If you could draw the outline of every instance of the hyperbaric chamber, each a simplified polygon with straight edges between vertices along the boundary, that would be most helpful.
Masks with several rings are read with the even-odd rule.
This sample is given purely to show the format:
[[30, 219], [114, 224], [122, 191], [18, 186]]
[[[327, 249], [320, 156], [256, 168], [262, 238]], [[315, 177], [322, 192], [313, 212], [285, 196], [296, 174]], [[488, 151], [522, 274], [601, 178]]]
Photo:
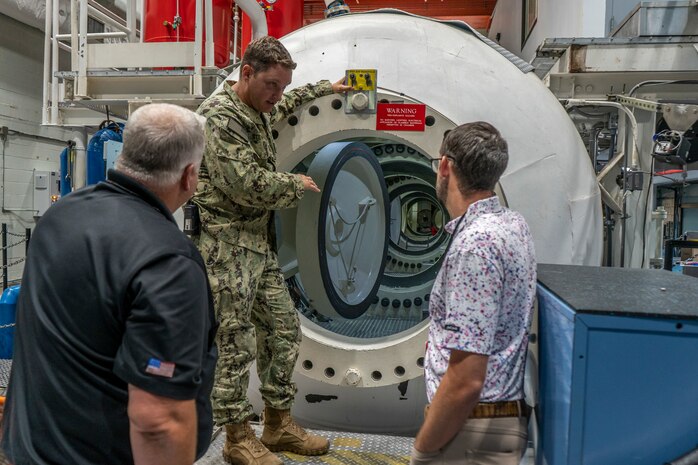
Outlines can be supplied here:
[[[369, 297], [360, 315], [345, 315], [332, 306], [332, 296], [316, 296], [334, 285], [347, 293], [357, 291], [350, 272], [334, 274], [308, 264], [309, 251], [318, 251], [318, 229], [327, 228], [339, 204], [325, 204], [326, 221], [308, 221], [318, 213], [306, 198], [298, 209], [279, 211], [279, 261], [301, 317], [303, 340], [294, 378], [299, 388], [293, 415], [307, 426], [369, 432], [412, 433], [419, 427], [424, 403], [423, 360], [426, 337], [429, 293], [448, 240], [441, 228], [449, 218], [435, 197], [431, 158], [437, 158], [444, 133], [459, 124], [481, 120], [497, 126], [509, 144], [510, 162], [497, 190], [504, 203], [523, 214], [531, 227], [539, 263], [600, 265], [602, 250], [601, 197], [584, 145], [562, 106], [534, 74], [515, 64], [462, 23], [437, 21], [390, 10], [341, 16], [311, 24], [281, 39], [298, 65], [289, 88], [324, 79], [337, 80], [348, 69], [378, 69], [379, 101], [427, 104], [425, 131], [377, 131], [375, 114], [346, 114], [343, 95], [331, 95], [314, 100], [274, 127], [279, 170], [308, 173], [319, 154], [331, 143], [362, 142], [378, 162], [387, 200], [372, 195], [381, 186], [357, 173], [371, 170], [356, 164], [344, 187], [336, 187], [335, 201], [346, 191], [356, 192], [353, 218], [344, 219], [346, 224], [382, 207], [387, 229], [378, 229], [354, 244], [378, 264], [364, 263], [359, 267], [372, 277], [371, 292], [356, 292]], [[248, 394], [258, 410], [262, 404], [254, 381]]]

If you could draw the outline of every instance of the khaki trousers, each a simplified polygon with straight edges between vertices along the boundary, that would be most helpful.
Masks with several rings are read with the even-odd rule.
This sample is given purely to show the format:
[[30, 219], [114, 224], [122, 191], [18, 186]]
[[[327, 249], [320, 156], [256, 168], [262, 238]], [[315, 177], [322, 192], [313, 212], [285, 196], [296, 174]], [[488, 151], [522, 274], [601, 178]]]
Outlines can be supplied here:
[[527, 446], [527, 427], [528, 419], [524, 417], [505, 417], [496, 418], [468, 419], [458, 434], [443, 448], [439, 451], [431, 453], [421, 453], [413, 448], [411, 465], [519, 465]]

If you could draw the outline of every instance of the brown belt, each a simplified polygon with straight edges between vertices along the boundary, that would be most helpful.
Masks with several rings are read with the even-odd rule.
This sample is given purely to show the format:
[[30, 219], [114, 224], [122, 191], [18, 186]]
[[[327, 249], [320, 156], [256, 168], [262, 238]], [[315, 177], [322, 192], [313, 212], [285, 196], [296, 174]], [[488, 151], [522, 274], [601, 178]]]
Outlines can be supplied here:
[[491, 403], [479, 402], [474, 408], [470, 418], [488, 418], [511, 417], [528, 417], [530, 413], [530, 407], [522, 400], [518, 400], [514, 401], [504, 401]]

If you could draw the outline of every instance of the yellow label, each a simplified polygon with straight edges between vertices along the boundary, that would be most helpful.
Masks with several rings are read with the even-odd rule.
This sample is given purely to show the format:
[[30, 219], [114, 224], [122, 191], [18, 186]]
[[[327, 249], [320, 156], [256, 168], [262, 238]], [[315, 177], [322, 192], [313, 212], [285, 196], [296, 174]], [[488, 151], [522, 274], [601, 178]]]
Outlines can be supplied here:
[[346, 71], [346, 84], [352, 86], [354, 91], [375, 91], [377, 84], [377, 69], [352, 69]]

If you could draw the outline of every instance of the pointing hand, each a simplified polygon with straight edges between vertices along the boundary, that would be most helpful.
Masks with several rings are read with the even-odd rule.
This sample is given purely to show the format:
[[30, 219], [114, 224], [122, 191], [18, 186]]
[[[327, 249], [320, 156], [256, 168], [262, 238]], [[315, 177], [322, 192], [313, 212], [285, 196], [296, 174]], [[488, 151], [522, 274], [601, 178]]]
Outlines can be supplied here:
[[303, 184], [305, 190], [307, 191], [309, 190], [315, 192], [320, 192], [320, 190], [314, 181], [311, 177], [304, 175], [300, 174], [297, 176], [299, 176]]

